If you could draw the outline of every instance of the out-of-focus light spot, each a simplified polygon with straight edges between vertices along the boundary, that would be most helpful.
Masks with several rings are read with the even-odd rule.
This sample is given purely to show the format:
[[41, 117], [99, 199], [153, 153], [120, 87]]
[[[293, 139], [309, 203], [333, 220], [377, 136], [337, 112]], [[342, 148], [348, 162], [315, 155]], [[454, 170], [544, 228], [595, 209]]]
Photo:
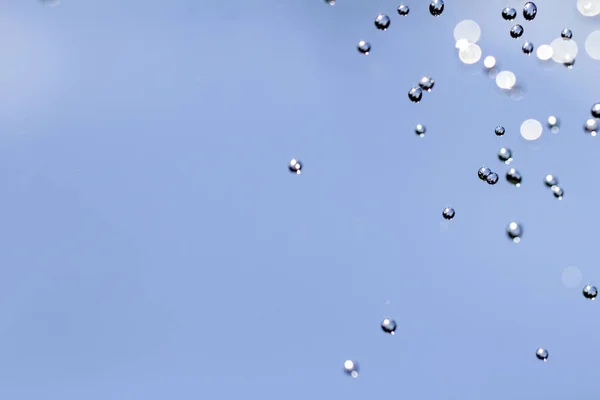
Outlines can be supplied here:
[[469, 44], [469, 42], [465, 39], [460, 39], [456, 41], [455, 47], [460, 51], [464, 51], [468, 48]]
[[551, 46], [553, 50], [552, 58], [555, 62], [563, 64], [572, 62], [576, 58], [578, 51], [578, 47], [574, 39], [569, 40], [565, 40], [561, 38], [556, 38], [551, 42]]
[[493, 68], [496, 64], [496, 60], [495, 57], [491, 56], [487, 56], [484, 60], [484, 66], [489, 69]]
[[554, 52], [552, 46], [546, 44], [539, 46], [537, 49], [536, 54], [539, 60], [546, 61], [552, 58]]
[[476, 44], [470, 43], [465, 50], [459, 50], [459, 57], [462, 62], [466, 64], [474, 64], [478, 62], [481, 58], [482, 52], [481, 48]]
[[543, 131], [543, 126], [538, 120], [534, 119], [528, 119], [521, 124], [520, 131], [521, 134], [524, 139], [531, 141], [539, 139], [542, 135]]
[[600, 14], [600, 0], [577, 0], [577, 8], [579, 12], [583, 15], [588, 17], [592, 17]]
[[575, 266], [569, 266], [564, 269], [562, 275], [562, 281], [564, 285], [568, 288], [574, 288], [579, 287], [583, 278], [582, 274], [579, 268]]
[[496, 75], [496, 83], [499, 88], [509, 90], [513, 88], [516, 83], [516, 77], [514, 73], [510, 71], [502, 71]]
[[454, 37], [456, 41], [463, 39], [470, 43], [477, 43], [481, 36], [481, 30], [479, 26], [475, 21], [469, 20], [463, 20], [456, 25], [454, 31]]
[[521, 87], [517, 86], [516, 86], [511, 89], [510, 90], [510, 98], [516, 101], [520, 101], [523, 97], [523, 90]]
[[585, 44], [585, 49], [590, 57], [596, 60], [600, 60], [600, 30], [597, 30], [590, 33], [586, 39]]

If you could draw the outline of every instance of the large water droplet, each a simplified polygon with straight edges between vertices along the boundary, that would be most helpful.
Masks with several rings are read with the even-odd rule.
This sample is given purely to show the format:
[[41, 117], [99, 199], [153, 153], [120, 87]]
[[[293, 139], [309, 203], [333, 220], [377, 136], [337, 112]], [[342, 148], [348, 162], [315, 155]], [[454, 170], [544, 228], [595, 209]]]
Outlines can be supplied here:
[[490, 174], [492, 173], [491, 169], [485, 166], [483, 167], [481, 167], [478, 171], [478, 178], [485, 181]]
[[554, 196], [559, 200], [563, 200], [562, 199], [564, 195], [564, 190], [560, 187], [557, 185], [553, 185], [551, 188], [552, 191]]
[[544, 180], [545, 185], [551, 188], [552, 187], [556, 185], [558, 185], [558, 179], [554, 176], [550, 174], [547, 174]]
[[512, 151], [508, 148], [504, 148], [504, 147], [500, 149], [498, 153], [498, 158], [503, 162], [506, 164], [509, 164], [512, 160]]
[[591, 115], [595, 118], [600, 118], [600, 102], [593, 105], [592, 104], [591, 111]]
[[596, 287], [588, 284], [583, 289], [583, 296], [588, 299], [593, 300], [597, 297], [598, 293], [598, 291]]
[[346, 360], [344, 363], [344, 372], [350, 376], [354, 378], [357, 378], [359, 373], [359, 366], [357, 362], [352, 360]]
[[505, 128], [502, 126], [498, 126], [495, 128], [495, 132], [496, 136], [503, 136], [505, 133]]
[[518, 24], [516, 24], [511, 28], [509, 32], [511, 37], [516, 39], [522, 36], [524, 32], [524, 30], [522, 26]]
[[357, 47], [358, 51], [362, 54], [368, 55], [370, 53], [371, 47], [370, 43], [366, 41], [362, 40], [358, 43]]
[[514, 8], [510, 7], [505, 7], [502, 11], [501, 16], [502, 14], [502, 18], [508, 21], [511, 21], [515, 19], [517, 15], [517, 11]]
[[532, 2], [528, 2], [524, 5], [523, 10], [523, 16], [527, 21], [531, 21], [534, 19], [537, 14], [537, 6]]
[[534, 48], [534, 46], [531, 42], [527, 41], [523, 43], [522, 48], [522, 52], [527, 55], [529, 55], [533, 52]]
[[589, 119], [585, 122], [584, 126], [584, 130], [592, 136], [596, 136], [597, 132], [598, 132], [599, 126], [598, 121], [595, 119]]
[[381, 327], [384, 332], [389, 334], [394, 335], [397, 327], [396, 321], [390, 318], [384, 318], [381, 323]]
[[508, 225], [507, 229], [507, 233], [510, 239], [512, 239], [514, 243], [519, 243], [521, 239], [521, 237], [523, 233], [523, 229], [521, 225], [516, 222], [512, 222]]
[[549, 356], [549, 351], [543, 348], [539, 348], [536, 352], [536, 356], [538, 359], [543, 361], [546, 362]]
[[427, 76], [423, 76], [420, 80], [419, 83], [419, 87], [423, 90], [427, 90], [425, 91], [430, 92], [434, 86], [435, 82], [436, 81], [432, 78]]
[[566, 28], [561, 31], [561, 38], [568, 40], [572, 39], [573, 35], [571, 30], [567, 28]]
[[415, 128], [415, 132], [418, 136], [422, 137], [424, 136], [426, 132], [426, 128], [425, 126], [421, 124], [417, 124]]
[[302, 163], [298, 160], [294, 158], [290, 160], [288, 167], [290, 172], [295, 173], [299, 175], [301, 174], [302, 167]]
[[410, 11], [409, 7], [406, 5], [402, 4], [398, 6], [397, 11], [399, 15], [404, 16], [408, 15]]
[[383, 31], [387, 30], [391, 23], [390, 19], [387, 15], [383, 14], [379, 14], [376, 18], [374, 22], [376, 28]]
[[445, 207], [442, 213], [443, 218], [447, 220], [451, 220], [453, 219], [455, 215], [455, 211], [454, 209], [450, 207]]
[[429, 6], [429, 10], [431, 15], [436, 17], [441, 15], [443, 12], [444, 8], [444, 4], [443, 0], [432, 0]]
[[517, 187], [520, 187], [522, 180], [522, 176], [516, 169], [512, 168], [507, 171], [506, 176], [507, 181]]
[[486, 178], [486, 182], [491, 185], [495, 185], [497, 183], [499, 179], [498, 175], [494, 172], [491, 172]]
[[411, 101], [415, 103], [419, 103], [422, 98], [422, 89], [421, 89], [418, 87], [414, 87], [410, 89], [408, 93], [408, 96]]

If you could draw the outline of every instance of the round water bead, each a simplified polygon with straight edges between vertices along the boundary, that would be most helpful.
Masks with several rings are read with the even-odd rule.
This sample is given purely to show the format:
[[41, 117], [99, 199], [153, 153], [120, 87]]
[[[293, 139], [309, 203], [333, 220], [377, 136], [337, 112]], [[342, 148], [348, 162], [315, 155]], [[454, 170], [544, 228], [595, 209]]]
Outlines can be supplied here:
[[511, 21], [515, 19], [517, 15], [517, 11], [513, 8], [509, 7], [505, 7], [502, 11], [501, 16], [502, 14], [503, 19], [508, 20], [506, 21]]
[[523, 34], [524, 30], [522, 26], [518, 24], [515, 24], [510, 30], [510, 36], [515, 39], [521, 37]]
[[532, 21], [535, 17], [537, 14], [537, 6], [532, 2], [527, 2], [524, 6], [522, 12], [523, 10], [523, 17], [528, 21]]
[[411, 101], [415, 103], [419, 103], [422, 98], [422, 89], [418, 87], [414, 87], [410, 89], [408, 93], [408, 96]]
[[554, 176], [550, 174], [547, 174], [544, 180], [545, 185], [549, 187], [552, 187], [558, 185], [558, 179]]
[[426, 132], [426, 128], [425, 126], [421, 124], [417, 124], [415, 128], [415, 132], [418, 136], [423, 137]]
[[589, 119], [585, 122], [584, 126], [584, 130], [591, 135], [594, 136], [597, 134], [599, 127], [598, 121], [595, 119]]
[[429, 10], [431, 15], [436, 17], [442, 14], [444, 9], [444, 4], [443, 0], [432, 0], [429, 6]]
[[407, 5], [403, 4], [402, 4], [398, 6], [397, 11], [399, 15], [404, 16], [408, 15], [410, 11], [409, 7]]
[[508, 225], [507, 230], [507, 235], [516, 243], [518, 243], [523, 233], [523, 229], [519, 223], [515, 222], [512, 222]]
[[381, 323], [381, 327], [384, 332], [389, 334], [394, 335], [397, 327], [396, 321], [390, 318], [384, 318]]
[[362, 54], [368, 55], [370, 53], [371, 47], [370, 43], [366, 41], [362, 40], [358, 43], [357, 47], [358, 51]]
[[567, 28], [566, 28], [561, 31], [561, 37], [566, 40], [571, 40], [573, 35], [571, 30]]
[[383, 14], [379, 14], [376, 18], [374, 22], [375, 25], [377, 29], [385, 31], [386, 30], [387, 30], [391, 23], [390, 19], [387, 15]]
[[498, 181], [499, 177], [498, 176], [495, 172], [491, 172], [486, 178], [486, 182], [491, 185], [495, 185]]
[[595, 103], [591, 108], [591, 115], [595, 118], [600, 118], [600, 103]]
[[556, 133], [559, 131], [560, 125], [560, 120], [555, 116], [550, 116], [547, 121], [547, 125], [550, 130], [554, 133]]
[[512, 160], [512, 151], [508, 148], [504, 148], [504, 147], [500, 149], [498, 153], [498, 158], [506, 164], [509, 164]]
[[583, 289], [583, 296], [588, 299], [593, 300], [597, 297], [598, 293], [598, 289], [595, 286], [587, 284]]
[[302, 164], [300, 161], [294, 158], [290, 160], [288, 167], [290, 172], [295, 173], [299, 175], [301, 174]]
[[445, 207], [442, 213], [443, 218], [447, 220], [451, 220], [453, 219], [455, 215], [455, 211], [454, 209], [450, 207]]
[[350, 376], [354, 378], [358, 377], [359, 370], [359, 366], [357, 362], [352, 360], [346, 360], [344, 363], [344, 372]]
[[505, 128], [502, 126], [498, 126], [495, 128], [495, 132], [496, 136], [503, 136], [505, 133]]
[[478, 175], [479, 179], [484, 180], [486, 180], [488, 176], [492, 173], [491, 169], [485, 166], [483, 167], [481, 167], [478, 171]]
[[536, 352], [536, 356], [538, 359], [543, 361], [546, 362], [549, 356], [549, 351], [543, 348], [539, 348]]
[[420, 80], [419, 83], [419, 87], [423, 90], [430, 92], [434, 86], [435, 82], [436, 81], [432, 78], [427, 76], [423, 76]]
[[560, 187], [557, 185], [553, 185], [551, 188], [552, 191], [554, 195], [558, 200], [562, 200], [562, 199], [564, 195], [564, 190]]
[[507, 171], [506, 176], [507, 181], [512, 184], [518, 187], [520, 187], [522, 180], [522, 176], [516, 169], [512, 168]]
[[525, 42], [524, 42], [522, 46], [522, 50], [524, 54], [529, 55], [533, 52], [534, 48], [534, 46], [531, 42], [527, 41]]

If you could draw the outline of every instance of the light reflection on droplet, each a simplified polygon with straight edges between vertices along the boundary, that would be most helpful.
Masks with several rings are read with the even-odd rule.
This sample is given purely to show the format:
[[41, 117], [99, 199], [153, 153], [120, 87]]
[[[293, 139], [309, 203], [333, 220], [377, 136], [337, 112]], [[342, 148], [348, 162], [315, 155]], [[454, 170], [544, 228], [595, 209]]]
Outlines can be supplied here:
[[596, 60], [600, 60], [600, 29], [592, 32], [587, 36], [584, 47], [587, 53], [591, 58]]
[[542, 135], [543, 131], [543, 126], [538, 120], [534, 119], [528, 119], [521, 124], [520, 131], [521, 134], [524, 139], [531, 141], [539, 139]]

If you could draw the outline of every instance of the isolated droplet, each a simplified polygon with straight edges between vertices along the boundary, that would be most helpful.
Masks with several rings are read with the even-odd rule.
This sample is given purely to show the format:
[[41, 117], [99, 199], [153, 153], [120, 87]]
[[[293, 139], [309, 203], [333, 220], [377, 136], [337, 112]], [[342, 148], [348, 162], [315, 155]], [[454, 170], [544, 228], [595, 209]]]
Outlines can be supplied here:
[[591, 115], [595, 118], [600, 118], [600, 102], [593, 105], [592, 104], [591, 111]]
[[548, 116], [547, 124], [548, 128], [554, 133], [556, 133], [559, 131], [560, 125], [560, 120], [555, 116], [550, 116], [549, 118]]
[[433, 78], [425, 76], [424, 76], [420, 79], [419, 83], [419, 87], [423, 90], [425, 90], [428, 92], [430, 92], [434, 86], [435, 82]]
[[429, 10], [431, 15], [436, 17], [441, 15], [444, 9], [444, 2], [441, 0], [432, 0], [429, 6]]
[[589, 119], [585, 122], [584, 126], [584, 130], [592, 136], [596, 136], [597, 132], [598, 132], [599, 126], [598, 121], [595, 119]]
[[558, 179], [554, 176], [550, 174], [547, 174], [544, 180], [545, 185], [549, 187], [552, 187], [558, 185]]
[[443, 210], [442, 214], [443, 218], [447, 220], [451, 220], [453, 219], [455, 215], [455, 211], [453, 208], [447, 207]]
[[504, 148], [504, 147], [500, 149], [498, 153], [498, 158], [503, 162], [506, 164], [509, 164], [512, 160], [512, 151], [508, 148]]
[[575, 40], [565, 40], [561, 38], [556, 38], [550, 44], [553, 50], [552, 58], [555, 62], [563, 64], [570, 63], [574, 61], [578, 53], [578, 47]]
[[522, 176], [516, 169], [512, 168], [507, 171], [506, 176], [507, 181], [512, 184], [518, 187], [520, 187], [522, 180]]
[[463, 20], [456, 25], [454, 29], [454, 37], [456, 42], [462, 39], [466, 40], [469, 43], [477, 43], [481, 36], [481, 30], [479, 26], [475, 21], [471, 20]]
[[542, 45], [537, 48], [536, 54], [539, 60], [546, 61], [551, 59], [553, 55], [553, 50], [551, 46], [546, 44]]
[[359, 367], [358, 363], [352, 360], [346, 360], [344, 363], [344, 372], [350, 376], [357, 379], [359, 371]]
[[366, 41], [362, 40], [358, 43], [357, 47], [358, 51], [362, 54], [368, 55], [370, 53], [371, 47], [370, 43]]
[[577, 8], [580, 13], [584, 16], [593, 17], [600, 14], [600, 0], [577, 0]]
[[409, 7], [407, 5], [403, 4], [402, 4], [398, 6], [397, 11], [399, 15], [404, 16], [408, 15], [410, 11]]
[[492, 172], [487, 176], [486, 181], [489, 185], [495, 185], [498, 181], [499, 177], [498, 176], [495, 172]]
[[501, 16], [502, 14], [502, 18], [508, 21], [511, 21], [515, 19], [517, 15], [517, 11], [513, 8], [509, 7], [505, 7], [502, 11]]
[[563, 200], [562, 199], [564, 195], [564, 190], [560, 187], [557, 185], [553, 185], [551, 188], [552, 191], [554, 196], [559, 200]]
[[374, 22], [376, 28], [383, 31], [387, 30], [390, 25], [390, 19], [387, 15], [383, 14], [379, 14], [376, 18]]
[[596, 287], [588, 284], [583, 289], [583, 296], [588, 299], [593, 300], [597, 297], [598, 293], [598, 291]]
[[532, 2], [528, 2], [524, 5], [523, 10], [523, 16], [527, 21], [531, 21], [534, 19], [537, 14], [537, 6]]
[[524, 31], [523, 27], [521, 25], [517, 24], [510, 29], [510, 36], [515, 39], [520, 37], [523, 35]]
[[484, 182], [487, 178], [492, 172], [490, 168], [483, 166], [485, 167], [481, 167], [478, 171], [478, 175], [479, 179], [484, 180]]
[[505, 128], [502, 126], [498, 126], [495, 128], [495, 132], [496, 136], [503, 136], [505, 133]]
[[522, 235], [523, 234], [523, 230], [520, 224], [516, 222], [512, 222], [508, 225], [507, 229], [507, 233], [510, 239], [512, 239], [515, 243], [519, 243]]
[[384, 318], [381, 323], [381, 327], [384, 332], [389, 334], [394, 335], [397, 327], [396, 321], [390, 318]]
[[565, 39], [566, 40], [572, 39], [572, 37], [573, 35], [571, 30], [567, 28], [566, 28], [561, 31], [561, 38]]
[[418, 136], [423, 137], [426, 132], [426, 128], [425, 126], [421, 124], [417, 124], [415, 128], [415, 132]]
[[300, 161], [294, 158], [290, 160], [288, 167], [290, 172], [295, 173], [299, 175], [301, 174], [302, 164]]
[[481, 59], [482, 51], [479, 45], [473, 43], [469, 43], [466, 47], [459, 49], [459, 59], [465, 64], [469, 64], [469, 65], [477, 63]]
[[597, 30], [590, 33], [587, 37], [584, 46], [587, 53], [592, 59], [596, 60], [600, 60], [600, 30]]
[[543, 361], [546, 362], [549, 356], [549, 351], [543, 348], [539, 348], [536, 352], [536, 356], [538, 359]]
[[528, 119], [522, 123], [520, 128], [520, 132], [523, 138], [530, 141], [539, 139], [542, 136], [543, 130], [542, 124], [538, 121], [534, 119]]
[[418, 87], [414, 87], [410, 89], [408, 93], [408, 96], [411, 101], [415, 103], [419, 103], [422, 98], [422, 89], [421, 89]]
[[524, 54], [529, 55], [533, 52], [534, 48], [534, 46], [531, 42], [527, 41], [525, 42], [524, 42], [522, 46], [522, 50]]

